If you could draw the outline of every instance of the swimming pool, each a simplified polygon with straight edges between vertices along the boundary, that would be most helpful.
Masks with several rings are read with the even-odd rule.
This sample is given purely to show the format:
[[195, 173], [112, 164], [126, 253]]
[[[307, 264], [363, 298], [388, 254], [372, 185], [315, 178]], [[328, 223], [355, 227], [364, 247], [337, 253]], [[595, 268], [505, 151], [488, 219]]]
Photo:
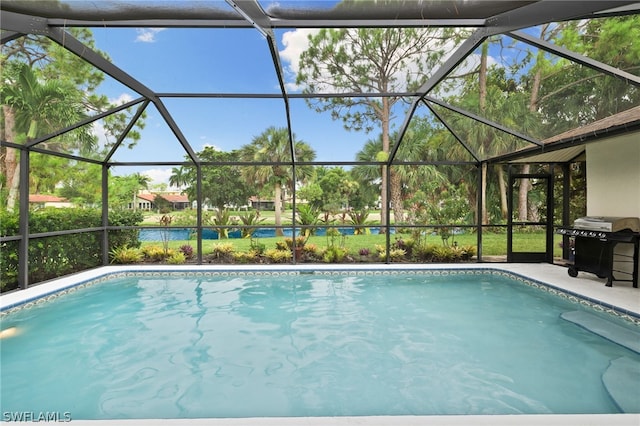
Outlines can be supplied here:
[[[626, 358], [638, 363], [638, 356], [559, 318], [559, 312], [590, 308], [570, 298], [539, 291], [535, 283], [511, 282], [499, 271], [469, 269], [461, 271], [347, 271], [302, 275], [294, 271], [202, 272], [132, 272], [116, 275], [115, 282], [103, 280], [55, 299], [4, 316], [2, 326], [14, 324], [24, 332], [2, 343], [2, 409], [21, 410], [73, 411], [74, 418], [214, 417], [439, 414], [586, 413], [618, 412], [602, 386], [601, 377], [611, 359]], [[577, 396], [564, 407], [557, 406], [568, 394]], [[80, 355], [66, 368], [63, 363], [72, 355]], [[32, 323], [38, 318], [45, 321], [41, 327]], [[77, 395], [68, 394], [68, 389], [81, 389]], [[534, 308], [526, 316], [522, 306]], [[532, 336], [518, 341], [526, 331]], [[596, 367], [587, 366], [586, 361], [595, 361]], [[132, 304], [115, 303], [123, 298]], [[234, 394], [240, 405], [232, 404]], [[514, 387], [526, 382], [524, 389]]]

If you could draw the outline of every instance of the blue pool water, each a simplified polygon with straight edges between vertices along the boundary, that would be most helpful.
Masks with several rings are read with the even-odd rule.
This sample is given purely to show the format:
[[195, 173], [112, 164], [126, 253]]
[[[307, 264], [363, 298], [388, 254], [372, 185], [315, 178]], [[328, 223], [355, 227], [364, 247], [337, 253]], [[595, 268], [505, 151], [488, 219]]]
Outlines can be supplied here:
[[[16, 326], [21, 332], [1, 342], [2, 412], [69, 412], [73, 419], [382, 415], [560, 413], [618, 413], [600, 379], [612, 360], [624, 357], [640, 363], [640, 356], [560, 318], [561, 312], [590, 308], [498, 275], [334, 275], [232, 275], [221, 277], [156, 276], [118, 278], [65, 294], [51, 301], [5, 315], [1, 327]], [[612, 317], [626, 327], [637, 329], [634, 325]]]

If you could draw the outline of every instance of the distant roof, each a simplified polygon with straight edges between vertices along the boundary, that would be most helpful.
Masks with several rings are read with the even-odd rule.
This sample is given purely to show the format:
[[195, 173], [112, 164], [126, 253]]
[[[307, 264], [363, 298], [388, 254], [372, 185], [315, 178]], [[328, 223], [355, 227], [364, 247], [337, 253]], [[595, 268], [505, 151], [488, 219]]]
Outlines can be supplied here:
[[528, 150], [524, 150], [514, 155], [517, 159], [513, 162], [567, 162], [580, 156], [585, 150], [585, 144], [610, 136], [615, 136], [624, 133], [637, 132], [640, 141], [640, 105], [613, 115], [559, 134], [544, 140], [542, 148]]
[[640, 106], [638, 106], [574, 129], [567, 131], [542, 141], [546, 145], [563, 141], [568, 141], [585, 140], [620, 128], [627, 129], [640, 125]]
[[188, 196], [184, 194], [174, 194], [152, 193], [146, 193], [142, 194], [137, 194], [137, 198], [152, 202], [155, 200], [156, 196], [160, 196], [166, 200], [173, 203], [189, 203]]
[[188, 203], [189, 201], [188, 196], [184, 194], [158, 194], [168, 201], [175, 203]]
[[64, 198], [52, 195], [40, 194], [30, 194], [29, 197], [29, 202], [32, 203], [44, 203], [51, 202], [49, 203], [62, 202], [68, 202], [70, 201], [65, 198]]

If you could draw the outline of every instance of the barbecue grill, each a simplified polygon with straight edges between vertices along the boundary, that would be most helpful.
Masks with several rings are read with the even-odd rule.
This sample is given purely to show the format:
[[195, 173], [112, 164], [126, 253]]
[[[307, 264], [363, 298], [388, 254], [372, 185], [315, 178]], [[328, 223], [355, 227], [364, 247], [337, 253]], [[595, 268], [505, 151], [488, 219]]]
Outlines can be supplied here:
[[[640, 235], [640, 218], [620, 217], [583, 217], [574, 221], [573, 227], [562, 227], [557, 229], [556, 233], [575, 239], [575, 256], [574, 264], [569, 266], [568, 273], [571, 277], [576, 277], [579, 271], [594, 273], [600, 278], [607, 278], [606, 286], [612, 286], [613, 281], [623, 281], [632, 282], [633, 287], [638, 287], [638, 259]], [[615, 250], [619, 244], [627, 244], [627, 250]], [[632, 254], [628, 253], [630, 247], [634, 248]], [[617, 278], [622, 275], [630, 279]]]

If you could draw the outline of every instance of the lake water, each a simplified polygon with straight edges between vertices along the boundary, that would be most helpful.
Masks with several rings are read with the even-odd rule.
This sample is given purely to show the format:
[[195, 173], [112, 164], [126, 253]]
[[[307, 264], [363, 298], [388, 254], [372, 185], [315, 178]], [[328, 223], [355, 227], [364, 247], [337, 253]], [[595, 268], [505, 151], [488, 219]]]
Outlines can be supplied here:
[[[169, 229], [144, 229], [140, 230], [139, 237], [139, 241], [163, 241], [166, 235], [168, 235], [168, 240], [187, 240], [192, 239], [191, 234], [196, 232], [194, 229], [184, 228], [171, 228]], [[275, 228], [264, 228], [253, 231], [253, 238], [264, 238], [275, 237]], [[219, 237], [218, 232], [210, 229], [203, 229], [203, 239], [210, 240], [215, 240]], [[354, 227], [341, 227], [334, 229], [338, 229], [342, 235], [354, 235]], [[241, 230], [229, 231], [229, 238], [241, 238]], [[284, 236], [292, 237], [293, 233], [293, 228], [283, 228]], [[371, 234], [379, 234], [379, 227], [368, 227]], [[322, 236], [326, 235], [326, 229], [317, 229], [315, 235]], [[296, 227], [296, 235], [300, 234], [300, 229]], [[195, 233], [193, 237], [195, 240]]]

